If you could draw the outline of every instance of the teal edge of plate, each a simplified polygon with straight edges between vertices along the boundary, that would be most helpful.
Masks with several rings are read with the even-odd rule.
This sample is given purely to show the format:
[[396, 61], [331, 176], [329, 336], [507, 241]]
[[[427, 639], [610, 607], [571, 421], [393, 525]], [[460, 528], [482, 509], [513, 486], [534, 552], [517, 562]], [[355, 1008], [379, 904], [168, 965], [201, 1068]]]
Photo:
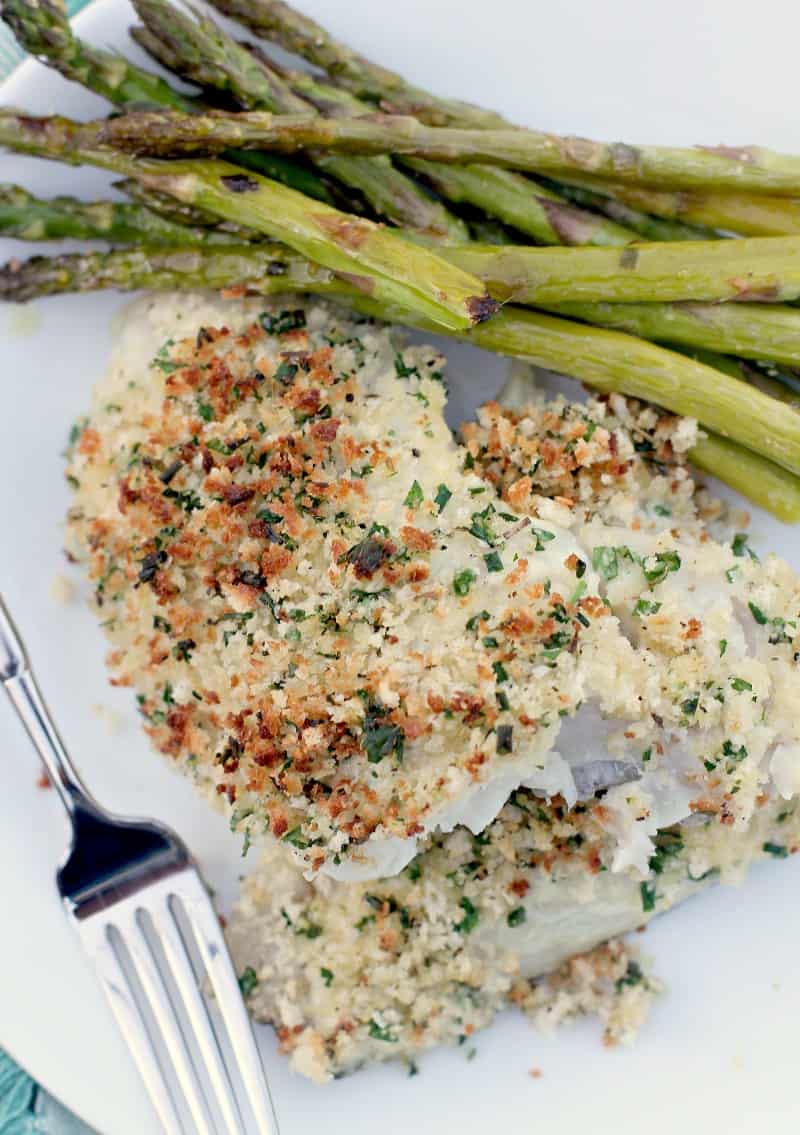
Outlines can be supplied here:
[[[20, 48], [11, 32], [4, 24], [0, 23], [0, 83], [6, 79], [25, 57], [25, 52]], [[89, 4], [92, 0], [67, 0], [66, 6], [70, 16], [74, 16]]]

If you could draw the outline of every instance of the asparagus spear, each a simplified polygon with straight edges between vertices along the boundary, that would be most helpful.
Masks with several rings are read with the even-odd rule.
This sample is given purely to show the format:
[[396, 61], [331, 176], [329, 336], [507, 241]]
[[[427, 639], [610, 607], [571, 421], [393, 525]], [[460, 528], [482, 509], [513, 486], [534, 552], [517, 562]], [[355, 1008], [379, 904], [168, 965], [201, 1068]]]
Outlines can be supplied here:
[[775, 197], [764, 194], [729, 191], [719, 192], [711, 190], [673, 191], [623, 184], [598, 178], [571, 174], [566, 185], [562, 178], [558, 191], [568, 196], [578, 192], [590, 193], [592, 199], [602, 198], [607, 202], [638, 210], [672, 221], [687, 222], [691, 225], [733, 232], [747, 236], [765, 236], [800, 233], [800, 197]]
[[[599, 212], [622, 224], [647, 241], [676, 241], [713, 239], [719, 235], [711, 228], [687, 224], [682, 221], [641, 211], [624, 200], [626, 187], [622, 186], [623, 193], [619, 196], [611, 196], [601, 191], [563, 183], [549, 183], [557, 188], [560, 196], [586, 209]], [[646, 194], [651, 191], [631, 189], [632, 194], [642, 193]], [[675, 193], [674, 197], [687, 195]]]
[[[151, 105], [167, 109], [191, 111], [196, 103], [175, 90], [161, 78], [131, 63], [118, 54], [95, 48], [74, 36], [62, 0], [0, 0], [0, 13], [24, 49], [60, 72], [66, 78], [76, 82], [118, 105], [132, 106]], [[278, 154], [227, 154], [228, 158], [315, 198], [332, 204], [333, 200], [323, 180], [301, 164]]]
[[100, 95], [117, 104], [151, 105], [188, 110], [193, 106], [191, 100], [175, 91], [163, 79], [136, 66], [114, 52], [95, 48], [73, 35], [62, 0], [2, 0], [0, 7], [2, 17], [24, 49], [57, 69], [65, 78], [82, 83]]
[[498, 114], [464, 102], [439, 98], [406, 83], [401, 76], [371, 62], [336, 40], [321, 26], [279, 0], [214, 0], [214, 6], [227, 15], [236, 19], [264, 38], [278, 42], [288, 50], [305, 58], [331, 74], [339, 84], [357, 95], [377, 102], [386, 109], [417, 115], [437, 124], [468, 121], [477, 125], [498, 126], [504, 121]]
[[624, 246], [636, 240], [636, 233], [615, 222], [571, 205], [521, 174], [484, 164], [450, 166], [422, 159], [407, 159], [405, 164], [422, 176], [435, 190], [449, 201], [477, 206], [540, 243], [550, 245]]
[[[134, 28], [135, 36], [162, 63], [203, 87], [210, 87], [232, 94], [240, 105], [249, 109], [264, 109], [275, 112], [316, 114], [315, 108], [291, 89], [276, 72], [229, 36], [215, 22], [197, 11], [191, 16], [162, 0], [135, 0], [134, 6], [144, 25], [146, 40]], [[409, 177], [394, 167], [387, 156], [365, 158], [313, 152], [311, 156], [321, 170], [363, 193], [366, 200], [378, 215], [435, 239], [466, 240], [468, 234], [465, 226], [440, 201], [436, 201]]]
[[[636, 239], [637, 233], [614, 220], [570, 205], [556, 193], [515, 172], [486, 165], [451, 166], [423, 159], [401, 158], [401, 163], [423, 177], [442, 196], [450, 201], [476, 207], [533, 238], [537, 243], [577, 245], [586, 244], [602, 246], [628, 244]], [[304, 72], [283, 72], [284, 77], [298, 93], [328, 116], [344, 116], [364, 113], [369, 107], [349, 93]]]
[[115, 243], [144, 243], [151, 246], [170, 247], [241, 243], [242, 238], [228, 232], [176, 223], [140, 205], [107, 201], [83, 202], [71, 197], [57, 197], [47, 200], [38, 199], [23, 189], [13, 185], [0, 185], [0, 235], [31, 241], [73, 239], [100, 239]]
[[777, 369], [774, 363], [766, 363], [762, 361], [749, 361], [706, 349], [681, 347], [676, 349], [706, 365], [752, 384], [763, 392], [796, 410], [800, 409], [800, 393], [796, 378]]
[[[674, 412], [697, 418], [704, 426], [795, 472], [800, 472], [800, 415], [788, 414], [784, 406], [756, 388], [684, 356], [627, 335], [509, 306], [484, 323], [467, 332], [448, 330], [449, 334], [491, 351], [518, 358], [573, 377], [603, 392], [618, 392], [654, 402]], [[283, 290], [299, 289], [334, 294], [368, 314], [435, 332], [442, 328], [425, 316], [364, 292], [348, 276], [335, 280], [327, 273], [307, 267], [292, 254], [268, 247], [243, 246], [240, 250], [145, 250], [133, 256], [129, 251], [16, 261], [0, 270], [0, 297], [10, 302], [61, 291], [90, 290], [97, 287], [186, 289], [234, 287], [257, 293], [274, 294], [278, 280]]]
[[731, 303], [725, 304], [695, 303], [644, 303], [638, 304], [569, 302], [541, 305], [556, 314], [627, 332], [645, 339], [675, 344], [757, 360], [768, 359], [790, 366], [800, 365], [800, 308], [775, 304]]
[[286, 247], [264, 243], [257, 246], [241, 246], [215, 250], [213, 255], [202, 249], [179, 247], [173, 249], [139, 248], [116, 249], [106, 252], [75, 253], [52, 257], [37, 256], [24, 261], [13, 261], [0, 270], [0, 299], [21, 303], [47, 295], [115, 289], [125, 291], [141, 289], [190, 291], [204, 288], [222, 291], [242, 287], [264, 295], [276, 294], [294, 290], [350, 297], [358, 294], [356, 287], [329, 271], [292, 254]]
[[[719, 352], [712, 365], [725, 370], [727, 354], [758, 360], [768, 358], [790, 366], [800, 366], [800, 309], [776, 304], [685, 304], [563, 303], [547, 305], [549, 311], [574, 319], [629, 332], [645, 339], [686, 346], [703, 352]], [[74, 238], [177, 248], [209, 244], [238, 244], [261, 235], [249, 230], [227, 231], [214, 226], [216, 217], [187, 207], [165, 198], [176, 219], [167, 220], [146, 207], [105, 202], [86, 203], [67, 197], [42, 200], [15, 186], [0, 186], [0, 234], [31, 240]], [[134, 192], [142, 194], [142, 201], [164, 209], [164, 198], [133, 183]], [[256, 248], [252, 253], [253, 265], [247, 268], [248, 277], [261, 275], [264, 252]], [[231, 261], [221, 261], [222, 286], [229, 282]], [[240, 270], [247, 259], [241, 249], [235, 262]], [[748, 378], [749, 374], [735, 369], [736, 376]], [[730, 359], [730, 366], [742, 366]], [[130, 191], [130, 182], [122, 185]]]
[[693, 446], [689, 454], [690, 459], [697, 467], [712, 475], [774, 515], [785, 523], [796, 523], [800, 518], [800, 480], [788, 471], [730, 440], [708, 432], [707, 435]]
[[[240, 243], [263, 239], [262, 234], [230, 222], [221, 221], [216, 215], [178, 201], [172, 197], [154, 190], [147, 189], [133, 178], [126, 178], [113, 183], [114, 187], [131, 199], [148, 210], [173, 222], [177, 225], [220, 230], [238, 235]], [[136, 243], [148, 243], [141, 236]], [[180, 247], [181, 241], [176, 240], [175, 245]]]
[[140, 181], [143, 185], [283, 241], [307, 257], [335, 271], [348, 273], [366, 292], [385, 302], [398, 303], [452, 329], [466, 328], [491, 316], [498, 306], [476, 278], [432, 252], [385, 228], [310, 200], [291, 189], [222, 161], [169, 162], [137, 159], [98, 144], [99, 133], [93, 126], [77, 124], [66, 118], [39, 118], [0, 110], [0, 143], [17, 151], [79, 164], [91, 164]]
[[790, 196], [800, 194], [800, 158], [755, 147], [708, 147], [682, 148], [604, 143], [519, 128], [477, 129], [427, 126], [411, 116], [379, 115], [329, 119], [299, 116], [276, 117], [262, 112], [186, 116], [170, 114], [160, 137], [148, 138], [148, 111], [130, 116], [132, 121], [121, 129], [118, 144], [155, 146], [154, 152], [216, 152], [231, 147], [275, 149], [289, 153], [314, 146], [351, 154], [406, 154], [454, 164], [488, 163], [519, 170], [559, 175], [590, 174], [621, 181], [674, 188], [708, 188], [745, 190]]
[[800, 297], [800, 237], [639, 244], [621, 250], [594, 248], [532, 248], [467, 245], [442, 249], [443, 255], [483, 279], [497, 298], [535, 306], [590, 301], [623, 303], [726, 300], [787, 301]]

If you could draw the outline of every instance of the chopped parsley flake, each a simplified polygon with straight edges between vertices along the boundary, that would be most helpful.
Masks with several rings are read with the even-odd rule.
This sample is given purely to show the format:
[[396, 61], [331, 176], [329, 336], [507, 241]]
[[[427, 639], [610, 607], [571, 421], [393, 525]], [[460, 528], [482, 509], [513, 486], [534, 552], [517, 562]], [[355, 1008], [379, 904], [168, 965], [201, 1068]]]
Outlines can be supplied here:
[[789, 854], [788, 849], [783, 845], [776, 844], [772, 842], [765, 842], [763, 845], [763, 851], [768, 854], [776, 858], [787, 858]]
[[394, 364], [397, 377], [401, 379], [409, 378], [413, 375], [420, 376], [416, 366], [410, 366], [406, 364], [401, 354], [397, 353], [394, 360]]
[[642, 908], [644, 912], [652, 912], [655, 908], [657, 898], [656, 893], [655, 886], [647, 881], [640, 884], [640, 889]]
[[179, 368], [180, 364], [172, 361], [169, 356], [171, 349], [175, 344], [173, 339], [168, 339], [159, 349], [156, 355], [151, 362], [151, 366], [155, 367], [165, 374], [169, 375]]
[[525, 923], [526, 919], [526, 911], [524, 907], [519, 906], [510, 911], [507, 917], [507, 923], [510, 928], [515, 928]]
[[275, 380], [287, 385], [292, 382], [299, 369], [297, 365], [284, 360], [280, 364], [277, 368], [273, 376]]
[[466, 630], [472, 632], [477, 629], [481, 621], [488, 621], [490, 618], [490, 612], [484, 609], [469, 618], [466, 623]]
[[441, 514], [452, 496], [451, 490], [444, 484], [439, 484], [434, 497], [434, 502], [437, 507], [438, 513]]
[[266, 312], [260, 313], [259, 320], [261, 326], [266, 333], [272, 335], [280, 335], [291, 331], [303, 329], [306, 325], [305, 313], [302, 309], [288, 310], [282, 311], [276, 315]]
[[684, 841], [680, 834], [665, 828], [655, 836], [655, 850], [649, 861], [649, 868], [656, 874], [662, 873], [668, 860], [677, 857], [684, 848]]
[[424, 498], [423, 490], [418, 481], [414, 480], [404, 500], [405, 507], [413, 509], [418, 509]]
[[461, 596], [466, 596], [469, 592], [473, 582], [477, 579], [476, 574], [473, 570], [466, 568], [454, 574], [452, 587], [456, 595]]
[[626, 987], [631, 987], [641, 983], [644, 979], [644, 974], [641, 968], [637, 962], [631, 960], [628, 964], [625, 974], [616, 981], [615, 986], [616, 993], [620, 993]]
[[161, 494], [167, 498], [175, 500], [178, 505], [188, 514], [201, 510], [205, 507], [201, 498], [191, 490], [179, 491], [168, 488]]
[[732, 542], [732, 549], [734, 556], [739, 557], [747, 556], [754, 561], [758, 561], [758, 557], [754, 551], [750, 548], [748, 541], [748, 534], [744, 533], [737, 533]]
[[745, 759], [748, 755], [748, 751], [744, 744], [735, 749], [731, 740], [725, 740], [722, 747], [722, 751], [724, 756], [737, 763]]
[[369, 1037], [389, 1043], [397, 1043], [397, 1037], [393, 1035], [387, 1027], [381, 1025], [372, 1018], [369, 1024]]
[[618, 574], [618, 562], [617, 551], [615, 548], [606, 546], [598, 546], [593, 549], [592, 556], [592, 563], [593, 567], [602, 577], [608, 581], [615, 579]]
[[394, 752], [399, 761], [403, 759], [405, 736], [402, 728], [388, 721], [385, 716], [385, 712], [382, 707], [375, 705], [369, 709], [366, 715], [362, 735], [362, 743], [369, 762], [374, 764], [379, 763], [385, 757]]
[[760, 625], [766, 625], [769, 621], [767, 616], [760, 607], [751, 601], [748, 604], [749, 609], [756, 622]]
[[484, 561], [489, 572], [499, 572], [503, 570], [503, 563], [501, 557], [497, 552], [494, 551], [484, 556]]
[[491, 524], [491, 519], [495, 513], [494, 506], [490, 504], [484, 510], [472, 514], [469, 531], [473, 536], [493, 546], [496, 538]]
[[555, 539], [555, 534], [545, 529], [532, 527], [531, 531], [535, 541], [535, 551], [539, 552], [544, 550], [547, 543]]
[[247, 966], [238, 979], [240, 989], [244, 998], [248, 998], [253, 992], [259, 983], [258, 975], [252, 966]]
[[651, 584], [661, 582], [671, 572], [677, 572], [681, 566], [680, 557], [676, 551], [659, 552], [646, 558], [643, 567], [645, 577]]
[[661, 609], [662, 603], [651, 601], [644, 599], [639, 599], [636, 604], [633, 610], [634, 615], [646, 616], [657, 613]]
[[289, 843], [301, 850], [309, 847], [309, 841], [304, 838], [301, 826], [297, 826], [287, 832], [283, 837], [284, 841]]
[[470, 900], [466, 896], [462, 896], [459, 903], [460, 908], [464, 911], [464, 916], [459, 922], [454, 924], [454, 929], [458, 932], [465, 934], [469, 934], [474, 930], [478, 923], [480, 918], [479, 912]]

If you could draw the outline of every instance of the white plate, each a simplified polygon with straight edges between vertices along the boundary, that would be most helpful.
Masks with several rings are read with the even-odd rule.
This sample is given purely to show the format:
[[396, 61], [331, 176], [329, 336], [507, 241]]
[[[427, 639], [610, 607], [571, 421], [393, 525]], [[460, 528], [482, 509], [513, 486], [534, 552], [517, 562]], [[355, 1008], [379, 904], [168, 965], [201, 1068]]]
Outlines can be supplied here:
[[[410, 1082], [399, 1067], [374, 1068], [321, 1090], [288, 1073], [268, 1029], [260, 1032], [284, 1135], [303, 1135], [320, 1126], [333, 1135], [476, 1133], [492, 1128], [516, 1135], [546, 1125], [563, 1131], [672, 1132], [678, 1128], [778, 1135], [797, 1131], [796, 1027], [799, 1009], [800, 862], [760, 867], [743, 889], [711, 892], [653, 926], [644, 941], [669, 987], [635, 1048], [610, 1054], [601, 1048], [594, 1023], [545, 1039], [511, 1013], [477, 1039], [477, 1060], [467, 1065], [463, 1050], [437, 1052], [422, 1060], [422, 1075]], [[366, 51], [435, 89], [494, 104], [516, 118], [563, 131], [666, 142], [758, 142], [799, 151], [795, 80], [800, 8], [779, 1], [675, 0], [666, 8], [632, 0], [574, 0], [569, 6], [510, 0], [408, 0], [365, 7], [342, 0], [304, 0], [306, 8]], [[47, 594], [55, 572], [71, 574], [60, 553], [62, 519], [67, 503], [60, 456], [71, 421], [87, 406], [90, 385], [105, 368], [119, 296], [50, 299], [29, 310], [0, 310], [0, 493], [2, 524], [0, 583], [26, 637], [44, 689], [76, 760], [101, 802], [122, 812], [151, 814], [174, 825], [195, 850], [209, 879], [229, 903], [242, 862], [224, 823], [148, 748], [127, 693], [109, 688], [103, 668], [104, 641], [80, 598], [61, 608]], [[36, 789], [36, 763], [6, 704], [0, 703], [3, 781], [0, 809], [0, 1044], [103, 1135], [157, 1135], [157, 1127], [126, 1052], [60, 910], [52, 877], [67, 831], [54, 794]], [[105, 112], [103, 103], [29, 62], [3, 87], [4, 103], [83, 116]], [[0, 179], [19, 181], [40, 192], [102, 193], [106, 179], [99, 173], [4, 156], [0, 161]], [[497, 361], [461, 348], [449, 350], [452, 376], [466, 374], [455, 417], [495, 390], [502, 368]], [[77, 20], [87, 38], [124, 49], [131, 13], [124, 0], [99, 0]], [[799, 536], [759, 515], [754, 525], [759, 544], [782, 551], [800, 568]], [[110, 737], [91, 708], [99, 703], [119, 711], [123, 728]], [[32, 250], [6, 241], [0, 255], [28, 255]], [[544, 1070], [541, 1080], [526, 1076], [533, 1065]]]

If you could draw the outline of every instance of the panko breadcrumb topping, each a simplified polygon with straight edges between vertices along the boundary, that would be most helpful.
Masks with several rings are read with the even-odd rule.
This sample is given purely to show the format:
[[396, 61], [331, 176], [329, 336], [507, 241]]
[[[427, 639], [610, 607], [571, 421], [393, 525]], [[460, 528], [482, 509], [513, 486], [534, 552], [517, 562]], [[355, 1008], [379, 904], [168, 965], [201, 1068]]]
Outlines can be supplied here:
[[372, 878], [402, 869], [424, 833], [465, 823], [479, 832], [519, 784], [576, 800], [575, 761], [586, 760], [586, 730], [617, 762], [624, 782], [608, 794], [608, 822], [620, 845], [613, 867], [645, 869], [654, 831], [693, 812], [746, 824], [766, 784], [773, 751], [784, 785], [792, 779], [800, 738], [796, 661], [800, 588], [787, 565], [774, 557], [761, 564], [742, 533], [729, 544], [710, 535], [720, 509], [697, 493], [683, 458], [695, 425], [618, 397], [583, 404], [538, 401], [516, 411], [488, 403], [456, 445], [444, 420], [443, 359], [430, 347], [403, 348], [395, 332], [325, 307], [184, 296], [134, 303], [108, 378], [99, 386], [90, 418], [76, 427], [69, 476], [77, 491], [70, 515], [71, 548], [87, 561], [99, 614], [114, 646], [110, 658], [115, 683], [134, 686], [153, 743], [221, 796], [248, 842], [266, 833], [290, 845], [305, 868]]
[[[116, 647], [110, 656], [116, 683], [134, 685], [155, 746], [188, 765], [230, 803], [233, 825], [288, 841], [309, 868], [338, 863], [372, 836], [410, 841], [435, 826], [456, 821], [447, 809], [500, 774], [505, 786], [483, 822], [494, 814], [511, 786], [542, 769], [560, 720], [579, 703], [582, 642], [608, 616], [591, 569], [569, 531], [550, 524], [535, 525], [504, 505], [467, 462], [445, 424], [441, 357], [429, 347], [402, 350], [387, 330], [333, 316], [325, 307], [276, 309], [243, 300], [206, 314], [201, 300], [189, 318], [189, 335], [165, 337], [145, 366], [130, 366], [121, 350], [112, 389], [101, 387], [92, 415], [77, 431], [69, 473], [77, 488], [70, 524], [74, 549], [87, 560], [102, 620]], [[141, 304], [132, 321], [153, 341], [157, 326], [174, 327], [161, 300]]]
[[709, 820], [660, 832], [643, 881], [609, 872], [614, 849], [602, 826], [602, 801], [569, 809], [520, 789], [479, 837], [463, 829], [427, 839], [424, 849], [399, 876], [365, 883], [342, 883], [321, 876], [306, 882], [281, 847], [269, 846], [256, 873], [246, 880], [227, 935], [249, 1006], [258, 1019], [272, 1022], [295, 1070], [320, 1081], [351, 1072], [366, 1062], [400, 1058], [412, 1064], [422, 1051], [438, 1043], [463, 1043], [506, 1007], [522, 1008], [539, 1028], [552, 1028], [585, 1013], [600, 1017], [606, 1044], [629, 1043], [640, 1027], [659, 988], [636, 951], [617, 939], [718, 878], [736, 883], [753, 858], [783, 857], [800, 847], [800, 815], [780, 802], [762, 807], [745, 834]]
[[298, 1070], [321, 1080], [369, 1060], [413, 1056], [431, 1044], [470, 1036], [504, 1006], [515, 1003], [541, 1023], [597, 1011], [610, 1041], [629, 1039], [654, 989], [637, 959], [613, 940], [716, 878], [737, 876], [760, 854], [782, 859], [800, 846], [800, 722], [797, 717], [800, 586], [789, 566], [775, 556], [760, 560], [740, 523], [696, 485], [685, 461], [698, 427], [617, 395], [580, 404], [523, 393], [484, 405], [456, 443], [444, 421], [443, 359], [431, 347], [406, 347], [395, 331], [320, 304], [182, 295], [140, 299], [130, 308], [109, 373], [97, 389], [90, 415], [73, 430], [68, 477], [76, 493], [69, 517], [69, 551], [87, 564], [99, 617], [111, 641], [112, 683], [133, 687], [152, 742], [228, 811], [231, 825], [263, 850], [228, 931], [244, 991], [256, 1016], [272, 1022]]

